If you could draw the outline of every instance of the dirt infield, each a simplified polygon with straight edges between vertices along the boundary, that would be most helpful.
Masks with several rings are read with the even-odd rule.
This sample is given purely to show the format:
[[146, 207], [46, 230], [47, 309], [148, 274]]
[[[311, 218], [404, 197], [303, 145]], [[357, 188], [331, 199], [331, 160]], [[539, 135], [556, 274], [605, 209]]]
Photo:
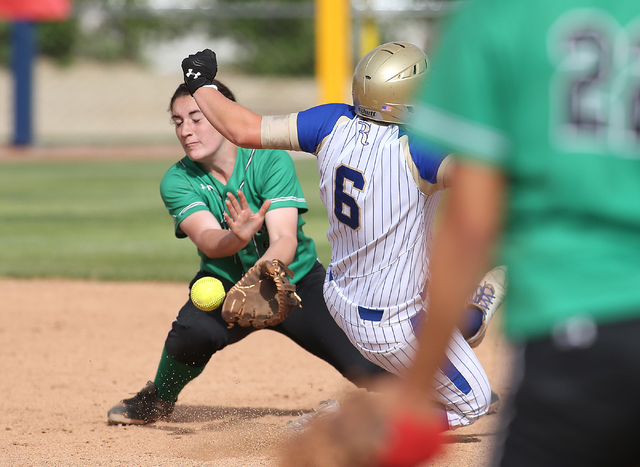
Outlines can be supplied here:
[[[276, 466], [278, 449], [289, 437], [285, 424], [293, 415], [314, 408], [321, 399], [342, 397], [356, 388], [326, 363], [305, 352], [286, 338], [272, 331], [261, 331], [215, 355], [203, 374], [187, 386], [181, 395], [171, 421], [133, 427], [106, 425], [106, 413], [113, 404], [139, 390], [147, 380], [153, 379], [166, 334], [177, 311], [187, 297], [187, 284], [147, 283], [115, 283], [62, 280], [19, 280], [0, 278], [3, 318], [0, 327], [2, 374], [0, 389], [2, 396], [2, 428], [0, 432], [0, 466], [136, 466], [145, 467], [176, 466]], [[487, 464], [499, 417], [487, 416], [473, 426], [455, 431], [444, 457], [429, 465], [479, 467]], [[508, 389], [505, 380], [508, 370], [508, 349], [494, 325], [478, 351], [496, 391], [503, 396]]]

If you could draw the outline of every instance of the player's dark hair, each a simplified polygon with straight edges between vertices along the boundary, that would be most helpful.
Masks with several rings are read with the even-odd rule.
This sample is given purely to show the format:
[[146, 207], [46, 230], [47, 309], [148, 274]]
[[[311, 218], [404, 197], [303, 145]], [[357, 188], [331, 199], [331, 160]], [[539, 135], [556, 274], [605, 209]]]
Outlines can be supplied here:
[[[187, 87], [183, 82], [177, 88], [171, 98], [169, 108], [169, 112], [171, 112], [175, 100], [181, 97], [190, 95], [189, 91]], [[235, 96], [233, 94], [226, 86], [217, 80], [214, 79], [212, 82], [224, 96], [233, 101], [236, 102]]]

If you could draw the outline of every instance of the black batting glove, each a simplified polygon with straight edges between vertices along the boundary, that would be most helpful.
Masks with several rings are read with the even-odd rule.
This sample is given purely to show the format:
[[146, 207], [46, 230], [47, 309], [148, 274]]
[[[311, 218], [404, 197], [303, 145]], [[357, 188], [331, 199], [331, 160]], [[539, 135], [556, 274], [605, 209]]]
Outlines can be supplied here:
[[211, 84], [217, 72], [217, 62], [215, 53], [211, 49], [206, 49], [195, 54], [190, 55], [182, 61], [182, 66], [185, 83], [191, 95], [198, 89], [203, 86]]

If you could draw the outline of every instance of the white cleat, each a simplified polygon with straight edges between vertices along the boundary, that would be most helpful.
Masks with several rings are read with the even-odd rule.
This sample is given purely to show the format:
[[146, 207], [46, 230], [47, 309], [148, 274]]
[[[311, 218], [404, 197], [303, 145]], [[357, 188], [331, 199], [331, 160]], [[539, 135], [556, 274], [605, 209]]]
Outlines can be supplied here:
[[482, 342], [489, 324], [493, 316], [504, 300], [507, 286], [507, 270], [506, 266], [498, 266], [487, 273], [478, 286], [474, 295], [469, 303], [469, 306], [478, 308], [482, 311], [483, 315], [482, 323], [475, 335], [466, 340], [472, 348], [476, 347]]
[[287, 428], [297, 432], [302, 432], [307, 430], [311, 422], [316, 419], [336, 412], [340, 410], [340, 406], [337, 400], [328, 399], [320, 402], [319, 407], [310, 412], [289, 420], [286, 424]]

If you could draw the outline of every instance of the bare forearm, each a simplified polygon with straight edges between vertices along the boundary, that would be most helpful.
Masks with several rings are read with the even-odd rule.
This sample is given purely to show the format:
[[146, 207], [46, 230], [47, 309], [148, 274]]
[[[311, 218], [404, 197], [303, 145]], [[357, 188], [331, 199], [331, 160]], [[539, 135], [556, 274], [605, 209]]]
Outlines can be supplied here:
[[270, 260], [277, 259], [283, 262], [287, 265], [290, 265], [294, 258], [297, 247], [297, 238], [289, 236], [282, 236], [271, 243], [269, 247], [262, 257], [261, 259], [266, 259]]
[[238, 237], [229, 230], [217, 229], [210, 229], [205, 231], [196, 239], [192, 239], [198, 248], [209, 258], [221, 258], [231, 256], [235, 254], [246, 246], [247, 242]]
[[261, 148], [260, 140], [261, 122], [262, 117], [256, 114], [242, 106], [228, 99], [215, 89], [207, 87], [201, 87], [193, 95], [199, 107], [209, 122], [227, 139], [238, 146], [248, 148]]

